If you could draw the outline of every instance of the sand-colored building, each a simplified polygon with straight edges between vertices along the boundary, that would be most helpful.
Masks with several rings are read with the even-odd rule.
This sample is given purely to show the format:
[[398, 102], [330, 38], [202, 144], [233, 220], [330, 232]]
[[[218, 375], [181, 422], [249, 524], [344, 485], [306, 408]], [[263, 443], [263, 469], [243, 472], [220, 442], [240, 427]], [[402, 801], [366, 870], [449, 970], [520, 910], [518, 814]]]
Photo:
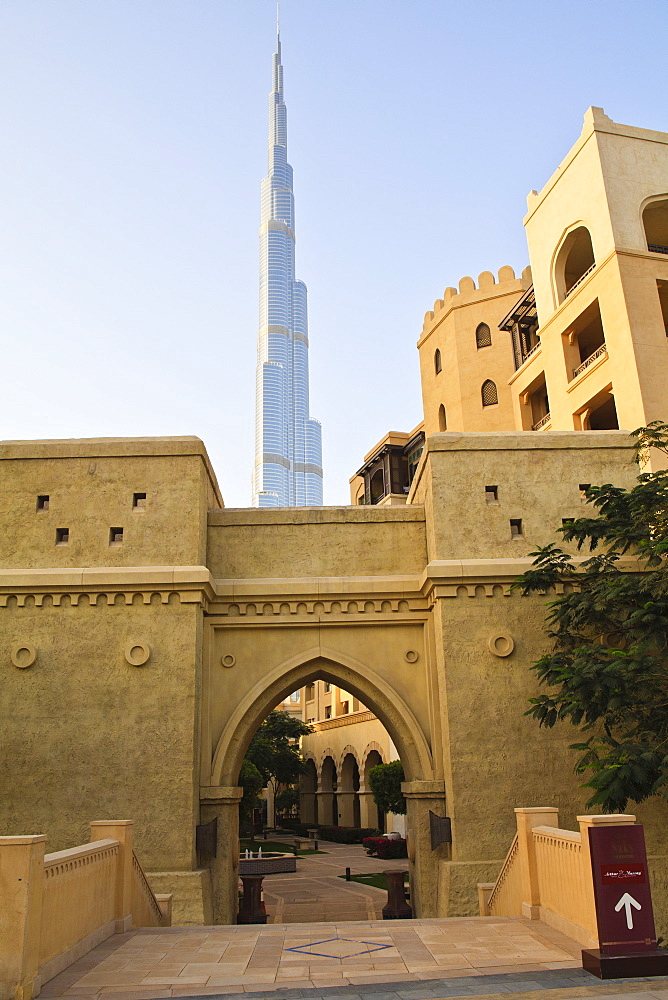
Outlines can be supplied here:
[[581, 136], [540, 192], [530, 192], [525, 220], [530, 265], [517, 280], [511, 268], [502, 267], [496, 280], [490, 272], [461, 279], [458, 290], [449, 286], [426, 315], [419, 341], [425, 433], [446, 430], [465, 431], [631, 429], [665, 416], [665, 389], [668, 378], [668, 140], [667, 134], [615, 123], [598, 108], [588, 109]]
[[[307, 748], [319, 764], [327, 757], [354, 776], [336, 808], [345, 822], [356, 820], [354, 766], [359, 771], [358, 806], [362, 823], [365, 749], [381, 737], [365, 735], [364, 727], [384, 726], [404, 766], [412, 900], [417, 917], [477, 913], [477, 883], [494, 880], [515, 830], [513, 808], [549, 803], [560, 809], [564, 826], [573, 826], [587, 796], [573, 772], [573, 730], [564, 726], [542, 733], [523, 711], [538, 687], [530, 666], [545, 651], [545, 597], [519, 595], [511, 585], [564, 520], [579, 514], [584, 483], [633, 484], [637, 471], [626, 431], [665, 413], [668, 147], [668, 135], [614, 124], [593, 108], [577, 145], [539, 195], [531, 196], [527, 226], [531, 272], [516, 278], [507, 269], [464, 284], [427, 315], [419, 345], [424, 397], [424, 441], [412, 449], [411, 435], [393, 435], [367, 456], [351, 507], [225, 509], [205, 448], [197, 438], [8, 442], [0, 445], [0, 643], [4, 655], [0, 827], [5, 834], [46, 833], [51, 851], [80, 843], [92, 819], [134, 818], [135, 842], [156, 892], [174, 892], [174, 922], [234, 922], [237, 902], [239, 770], [250, 739], [264, 717], [292, 693], [322, 683], [321, 709], [310, 716], [320, 728]], [[646, 828], [657, 910], [665, 927], [668, 832], [665, 803], [654, 799], [636, 809]], [[197, 827], [217, 822], [215, 850], [198, 849]], [[433, 841], [430, 814], [450, 819], [451, 841]], [[340, 796], [321, 776], [322, 817]], [[388, 477], [371, 497], [375, 462]], [[374, 714], [354, 725], [338, 721], [354, 712]]]
[[369, 771], [373, 766], [399, 759], [399, 754], [388, 732], [373, 712], [354, 695], [329, 681], [317, 680], [303, 690], [304, 720], [313, 727], [313, 733], [302, 739], [302, 750], [308, 770], [300, 782], [300, 810], [302, 822], [328, 825], [370, 828], [405, 834], [405, 817], [380, 814], [370, 790]]

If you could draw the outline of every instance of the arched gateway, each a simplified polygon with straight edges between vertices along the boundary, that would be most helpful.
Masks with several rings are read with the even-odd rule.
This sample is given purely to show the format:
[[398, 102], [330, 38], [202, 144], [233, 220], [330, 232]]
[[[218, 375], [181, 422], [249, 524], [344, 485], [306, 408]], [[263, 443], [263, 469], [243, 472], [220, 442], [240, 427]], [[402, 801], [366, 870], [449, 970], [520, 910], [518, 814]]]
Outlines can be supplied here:
[[[510, 588], [534, 548], [553, 539], [554, 529], [580, 509], [582, 482], [631, 483], [635, 472], [624, 432], [580, 434], [438, 434], [428, 438], [406, 505], [225, 510], [205, 451], [198, 439], [5, 443], [0, 449], [4, 488], [0, 489], [0, 647], [3, 651], [5, 781], [0, 806], [0, 828], [5, 835], [45, 832], [52, 851], [71, 847], [91, 820], [130, 818], [135, 821], [135, 842], [156, 892], [174, 892], [174, 923], [233, 922], [236, 917], [239, 769], [249, 741], [264, 716], [282, 697], [320, 677], [352, 693], [382, 721], [397, 748], [405, 769], [412, 902], [419, 917], [476, 913], [478, 883], [494, 879], [514, 829], [512, 808], [548, 798], [567, 813], [581, 811], [583, 799], [569, 753], [570, 732], [539, 733], [523, 711], [537, 687], [528, 667], [543, 651], [544, 598], [523, 598]], [[375, 749], [370, 746], [364, 760], [336, 758], [343, 779], [335, 792], [326, 768], [312, 768], [323, 813], [340, 797], [341, 816], [353, 818]], [[451, 819], [452, 844], [431, 840], [430, 812]], [[217, 845], [197, 843], [196, 827], [217, 818]], [[512, 535], [510, 519], [521, 519], [523, 533]]]

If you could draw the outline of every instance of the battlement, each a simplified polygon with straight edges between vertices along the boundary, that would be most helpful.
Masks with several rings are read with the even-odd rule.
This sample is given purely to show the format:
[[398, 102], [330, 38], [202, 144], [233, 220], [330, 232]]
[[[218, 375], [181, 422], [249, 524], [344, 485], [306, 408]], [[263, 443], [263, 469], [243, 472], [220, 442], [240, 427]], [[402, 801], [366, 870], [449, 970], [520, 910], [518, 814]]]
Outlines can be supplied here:
[[[423, 323], [423, 334], [434, 320], [444, 318], [439, 314], [446, 314], [453, 309], [508, 293], [515, 290], [519, 293], [531, 284], [531, 270], [529, 266], [523, 270], [520, 277], [516, 277], [514, 269], [506, 264], [499, 269], [497, 277], [490, 271], [483, 271], [478, 277], [477, 285], [472, 276], [465, 276], [460, 279], [458, 289], [450, 286], [445, 288], [442, 298], [434, 302], [433, 310], [426, 312]], [[514, 284], [518, 288], [510, 288]]]

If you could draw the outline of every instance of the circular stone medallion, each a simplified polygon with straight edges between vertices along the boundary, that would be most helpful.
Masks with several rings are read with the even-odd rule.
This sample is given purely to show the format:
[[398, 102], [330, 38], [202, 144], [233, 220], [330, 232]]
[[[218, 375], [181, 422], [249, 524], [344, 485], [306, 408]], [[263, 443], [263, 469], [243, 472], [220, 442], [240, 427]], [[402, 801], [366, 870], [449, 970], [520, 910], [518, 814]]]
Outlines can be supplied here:
[[126, 646], [125, 653], [125, 659], [130, 665], [138, 667], [144, 665], [148, 660], [151, 654], [151, 650], [148, 644], [144, 643], [135, 643], [131, 642]]

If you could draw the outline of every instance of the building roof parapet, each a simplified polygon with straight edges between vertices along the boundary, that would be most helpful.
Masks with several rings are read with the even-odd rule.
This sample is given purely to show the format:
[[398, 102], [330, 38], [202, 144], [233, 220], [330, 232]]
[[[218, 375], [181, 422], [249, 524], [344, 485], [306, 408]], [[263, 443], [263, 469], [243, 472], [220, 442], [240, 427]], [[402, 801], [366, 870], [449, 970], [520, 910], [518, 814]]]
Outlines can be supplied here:
[[426, 447], [429, 452], [456, 451], [497, 451], [552, 450], [573, 450], [611, 448], [634, 448], [634, 442], [627, 430], [577, 431], [549, 431], [539, 435], [523, 431], [473, 432], [443, 432], [434, 434], [427, 438]]
[[[478, 277], [478, 285], [472, 277], [466, 276], [460, 280], [458, 289], [451, 286], [445, 288], [442, 298], [435, 301], [433, 308], [425, 314], [422, 333], [418, 342], [418, 346], [428, 333], [435, 319], [440, 320], [453, 309], [462, 307], [476, 301], [482, 301], [514, 291], [520, 292], [531, 283], [531, 267], [526, 267], [518, 278], [512, 266], [506, 265], [499, 269], [497, 279], [490, 270], [482, 272]], [[511, 289], [510, 285], [517, 286]]]
[[160, 437], [97, 438], [69, 439], [14, 440], [0, 441], [0, 461], [86, 458], [171, 457], [198, 456], [202, 460], [216, 497], [223, 509], [224, 504], [213, 468], [203, 441], [198, 436], [166, 436]]
[[527, 196], [528, 211], [524, 219], [525, 226], [543, 201], [584, 147], [598, 133], [605, 133], [665, 144], [668, 144], [668, 133], [621, 124], [613, 121], [600, 107], [590, 106], [585, 113], [581, 135], [542, 188], [538, 191], [534, 189]]
[[400, 507], [356, 506], [336, 507], [260, 508], [231, 508], [209, 511], [209, 526], [214, 527], [338, 523], [348, 525], [362, 523], [407, 521], [425, 521], [424, 507], [415, 505], [408, 508]]

